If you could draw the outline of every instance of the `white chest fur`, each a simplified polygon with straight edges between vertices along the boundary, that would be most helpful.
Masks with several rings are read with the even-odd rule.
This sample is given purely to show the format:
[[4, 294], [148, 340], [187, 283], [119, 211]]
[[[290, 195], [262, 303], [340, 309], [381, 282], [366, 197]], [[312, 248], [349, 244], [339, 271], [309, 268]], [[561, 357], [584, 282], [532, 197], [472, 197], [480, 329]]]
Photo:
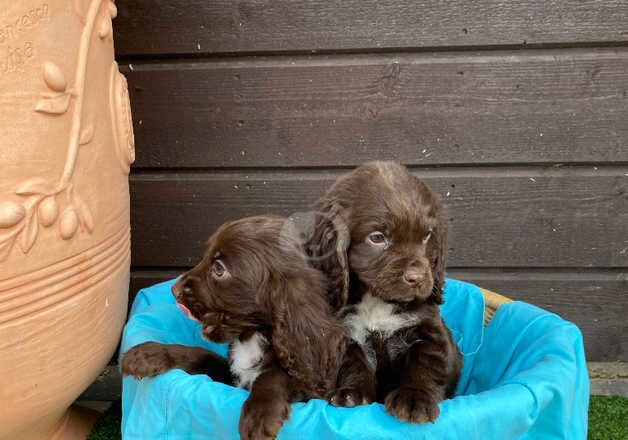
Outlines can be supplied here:
[[259, 333], [254, 333], [250, 338], [243, 342], [238, 340], [232, 344], [230, 355], [230, 369], [236, 380], [237, 385], [246, 389], [250, 389], [253, 383], [260, 373], [264, 354], [265, 347], [268, 345], [268, 341], [264, 336]]
[[[386, 339], [389, 338], [396, 332], [407, 327], [417, 324], [420, 319], [416, 314], [404, 313], [396, 313], [395, 306], [369, 294], [365, 294], [360, 303], [354, 306], [354, 310], [345, 317], [345, 322], [349, 330], [351, 338], [362, 347], [371, 366], [375, 369], [376, 365], [375, 354], [369, 340], [369, 334], [376, 332]], [[390, 354], [394, 357], [402, 347], [391, 347], [388, 348], [395, 352]]]
[[413, 314], [395, 312], [395, 306], [369, 294], [365, 294], [360, 302], [355, 307], [355, 311], [344, 318], [349, 328], [352, 339], [362, 345], [370, 332], [380, 332], [385, 338], [399, 330], [417, 323], [418, 317]]

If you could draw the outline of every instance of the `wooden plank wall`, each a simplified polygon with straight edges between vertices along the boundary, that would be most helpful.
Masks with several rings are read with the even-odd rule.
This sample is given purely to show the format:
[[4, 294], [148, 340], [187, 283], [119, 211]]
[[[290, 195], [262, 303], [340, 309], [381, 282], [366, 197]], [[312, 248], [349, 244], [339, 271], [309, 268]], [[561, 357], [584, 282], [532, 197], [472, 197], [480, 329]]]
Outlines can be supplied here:
[[262, 212], [288, 213], [306, 208], [339, 175], [357, 164], [374, 159], [395, 159], [409, 165], [416, 174], [425, 179], [444, 200], [453, 233], [449, 251], [450, 275], [547, 308], [579, 324], [584, 334], [589, 361], [628, 361], [628, 63], [628, 2], [617, 0], [527, 0], [510, 3], [496, 0], [310, 0], [169, 1], [119, 0], [115, 43], [120, 64], [130, 84], [138, 156], [131, 175], [133, 246], [132, 290], [178, 274], [196, 261], [211, 230], [226, 220]]

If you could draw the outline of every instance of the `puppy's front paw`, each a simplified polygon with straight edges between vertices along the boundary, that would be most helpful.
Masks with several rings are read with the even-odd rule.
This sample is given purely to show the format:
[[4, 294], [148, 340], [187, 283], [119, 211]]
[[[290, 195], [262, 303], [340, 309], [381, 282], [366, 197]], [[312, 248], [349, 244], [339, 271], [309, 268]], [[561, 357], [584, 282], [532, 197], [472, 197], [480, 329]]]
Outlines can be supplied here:
[[242, 410], [239, 423], [239, 431], [241, 440], [270, 440], [276, 437], [284, 422], [288, 418], [290, 411], [290, 406], [288, 402], [268, 399], [253, 399], [249, 398], [244, 404]]
[[440, 412], [436, 401], [430, 398], [427, 394], [415, 389], [407, 387], [400, 387], [389, 394], [385, 400], [385, 405], [387, 412], [401, 420], [414, 423], [419, 423], [434, 422], [438, 417]]
[[340, 407], [354, 407], [358, 405], [364, 405], [372, 403], [373, 398], [364, 391], [357, 388], [347, 387], [343, 387], [336, 390], [329, 401], [332, 405]]
[[121, 370], [123, 375], [128, 375], [133, 376], [137, 379], [155, 376], [168, 371], [174, 368], [172, 364], [172, 359], [168, 354], [167, 346], [154, 342], [146, 342], [132, 348], [123, 355], [121, 362]]

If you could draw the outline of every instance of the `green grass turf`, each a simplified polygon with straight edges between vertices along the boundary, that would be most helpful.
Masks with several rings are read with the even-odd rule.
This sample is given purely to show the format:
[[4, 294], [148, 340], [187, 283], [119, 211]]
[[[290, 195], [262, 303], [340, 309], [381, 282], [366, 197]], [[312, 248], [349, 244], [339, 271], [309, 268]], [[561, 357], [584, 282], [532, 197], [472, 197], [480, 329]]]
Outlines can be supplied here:
[[119, 400], [118, 402], [113, 402], [112, 406], [100, 416], [93, 428], [87, 440], [121, 440], [121, 434], [120, 428], [121, 424], [121, 408]]
[[592, 396], [590, 401], [589, 414], [589, 429], [588, 440], [601, 440], [614, 439], [623, 440], [628, 439], [628, 398], [616, 396], [609, 397], [603, 396]]
[[[589, 429], [588, 440], [624, 440], [628, 439], [628, 398], [616, 396], [611, 397], [601, 396], [591, 396], [589, 412]], [[120, 429], [121, 415], [120, 402], [115, 402], [110, 409], [105, 412], [97, 422], [87, 440], [121, 440]]]

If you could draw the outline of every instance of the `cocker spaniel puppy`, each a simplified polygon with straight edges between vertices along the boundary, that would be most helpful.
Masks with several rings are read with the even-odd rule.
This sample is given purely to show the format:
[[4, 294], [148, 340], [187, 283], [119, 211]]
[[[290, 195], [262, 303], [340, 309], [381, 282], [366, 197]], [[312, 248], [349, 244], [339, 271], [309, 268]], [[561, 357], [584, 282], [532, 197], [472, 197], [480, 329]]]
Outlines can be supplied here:
[[338, 388], [331, 402], [339, 406], [353, 406], [377, 400], [384, 403], [388, 412], [402, 420], [413, 422], [433, 422], [439, 415], [438, 403], [454, 393], [462, 363], [461, 355], [441, 317], [438, 306], [443, 302], [443, 291], [447, 229], [438, 200], [426, 185], [402, 166], [393, 162], [373, 162], [360, 167], [337, 180], [317, 205], [319, 217], [309, 249], [315, 249], [321, 258], [312, 258], [318, 267], [328, 274], [329, 281], [328, 300], [344, 320], [352, 339], [339, 374]]
[[239, 424], [241, 439], [261, 439], [274, 438], [289, 415], [290, 402], [312, 398], [330, 399], [335, 387], [337, 375], [346, 345], [345, 329], [340, 318], [336, 317], [326, 300], [326, 280], [324, 274], [310, 265], [295, 227], [282, 217], [258, 216], [227, 223], [218, 229], [210, 238], [205, 255], [199, 264], [179, 278], [172, 290], [182, 311], [200, 322], [202, 335], [213, 342], [231, 344], [227, 361], [201, 348], [147, 342], [129, 350], [122, 359], [122, 373], [139, 377], [152, 376], [178, 367], [194, 374], [205, 373], [224, 382], [232, 381], [252, 391], [243, 406]]

